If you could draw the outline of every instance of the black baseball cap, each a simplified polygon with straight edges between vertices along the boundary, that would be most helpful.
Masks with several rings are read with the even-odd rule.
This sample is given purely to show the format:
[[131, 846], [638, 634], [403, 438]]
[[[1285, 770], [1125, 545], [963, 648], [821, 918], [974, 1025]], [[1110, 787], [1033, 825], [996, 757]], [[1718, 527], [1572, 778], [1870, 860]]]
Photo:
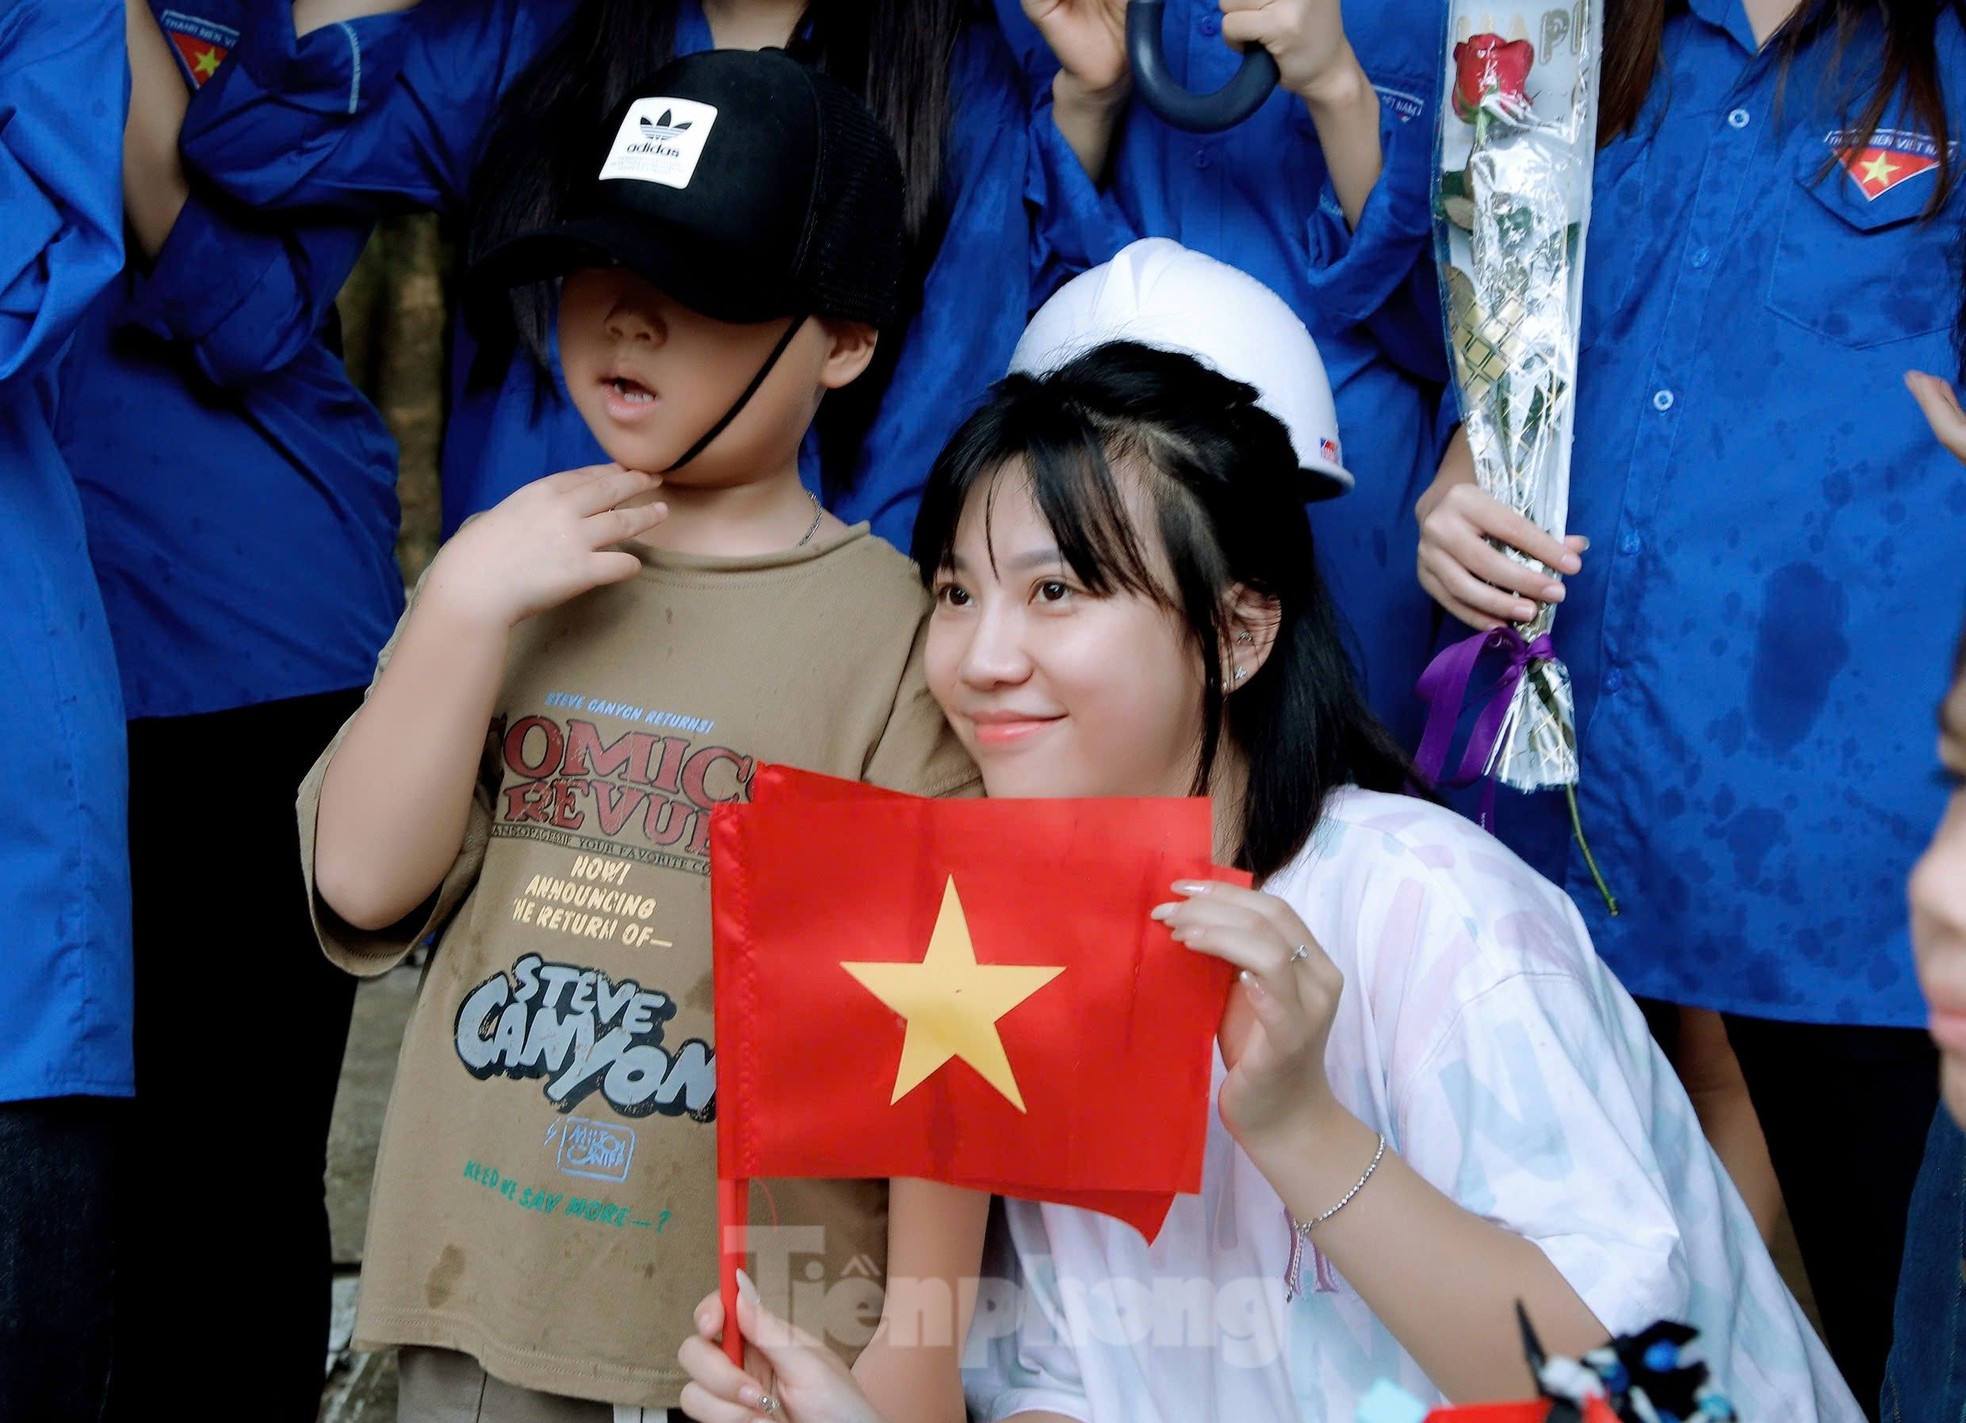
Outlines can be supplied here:
[[585, 266], [626, 266], [696, 312], [735, 324], [811, 314], [884, 326], [895, 316], [903, 237], [903, 179], [893, 141], [859, 97], [780, 51], [710, 50], [675, 60], [635, 87], [611, 116], [594, 159], [594, 177], [569, 201], [566, 221], [517, 235], [478, 260], [474, 276], [505, 287], [552, 279]]

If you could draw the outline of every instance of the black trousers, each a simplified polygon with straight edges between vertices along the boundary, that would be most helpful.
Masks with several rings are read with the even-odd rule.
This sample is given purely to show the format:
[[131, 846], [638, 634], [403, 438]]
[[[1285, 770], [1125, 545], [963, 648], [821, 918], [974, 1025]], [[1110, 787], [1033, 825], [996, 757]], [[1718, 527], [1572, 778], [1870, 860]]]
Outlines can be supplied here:
[[[1923, 1030], [1792, 1023], [1727, 1014], [1725, 1024], [1762, 1127], [1823, 1327], [1825, 1344], [1868, 1416], [1877, 1418], [1908, 1212], [1938, 1097], [1937, 1049]], [[1641, 1005], [1670, 1056], [1676, 1040], [1676, 1009], [1649, 1001]]]
[[223, 1338], [227, 1396], [249, 1401], [255, 1423], [313, 1423], [319, 1411], [328, 1328], [331, 1264], [324, 1180], [329, 1125], [356, 983], [324, 960], [309, 924], [293, 805], [298, 782], [362, 696], [356, 689], [195, 716], [138, 720], [130, 723], [130, 820], [134, 928], [136, 1101], [117, 1194], [124, 1224], [118, 1261], [117, 1340], [109, 1417], [146, 1420], [183, 1389], [186, 1365]]
[[0, 1104], [0, 1419], [58, 1423], [93, 1423], [101, 1417], [111, 1368], [115, 1221], [110, 1183], [129, 1103], [93, 1097], [68, 1097]]

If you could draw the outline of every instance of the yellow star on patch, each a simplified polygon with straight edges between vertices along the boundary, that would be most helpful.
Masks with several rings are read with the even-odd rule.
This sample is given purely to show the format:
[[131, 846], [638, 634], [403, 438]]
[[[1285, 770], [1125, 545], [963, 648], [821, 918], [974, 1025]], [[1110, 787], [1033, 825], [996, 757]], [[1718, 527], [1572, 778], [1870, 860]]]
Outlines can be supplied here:
[[215, 50], [208, 48], [196, 57], [193, 67], [195, 72], [200, 79], [207, 79], [214, 75], [221, 62]]
[[1865, 182], [1875, 184], [1881, 187], [1889, 186], [1889, 177], [1898, 170], [1898, 166], [1889, 162], [1888, 155], [1881, 153], [1862, 164]]
[[953, 876], [949, 877], [925, 957], [921, 962], [842, 962], [841, 967], [906, 1022], [905, 1041], [890, 1103], [897, 1102], [954, 1057], [966, 1062], [1021, 1112], [1026, 1109], [995, 1023], [1065, 970], [1063, 966], [979, 964]]

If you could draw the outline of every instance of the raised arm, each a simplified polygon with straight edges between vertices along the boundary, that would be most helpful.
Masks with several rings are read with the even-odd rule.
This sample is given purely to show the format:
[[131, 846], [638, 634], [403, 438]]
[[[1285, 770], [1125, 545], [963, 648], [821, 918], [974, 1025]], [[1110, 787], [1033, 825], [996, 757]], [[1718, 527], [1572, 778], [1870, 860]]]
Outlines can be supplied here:
[[223, 388], [245, 385], [284, 367], [317, 341], [338, 292], [363, 249], [369, 230], [365, 222], [330, 223], [297, 219], [284, 225], [255, 222], [216, 193], [194, 191], [180, 158], [179, 139], [190, 91], [145, 0], [125, 0], [133, 91], [125, 136], [123, 182], [128, 228], [145, 259], [132, 278], [124, 319], [178, 345], [209, 380]]
[[297, 37], [303, 37], [321, 27], [361, 18], [410, 10], [421, 0], [293, 0], [293, 27]]
[[327, 906], [355, 929], [377, 931], [399, 923], [426, 901], [443, 881], [463, 843], [485, 736], [502, 684], [513, 631], [523, 620], [598, 586], [634, 577], [642, 566], [637, 556], [612, 546], [650, 530], [667, 512], [659, 503], [626, 510], [616, 506], [657, 487], [656, 477], [607, 464], [558, 474], [528, 485], [457, 532], [434, 561], [385, 664], [330, 760], [320, 791], [313, 860], [316, 890]]
[[14, 0], [0, 26], [0, 220], [0, 386], [33, 376], [58, 356], [85, 310], [123, 265], [121, 190], [117, 180], [126, 82], [125, 13], [109, 0]]
[[[1292, 908], [1276, 896], [1223, 884], [1177, 884], [1182, 900], [1156, 910], [1180, 943], [1234, 963], [1242, 973], [1220, 1033], [1228, 1073], [1217, 1102], [1224, 1124], [1299, 1222], [1314, 1222], [1309, 1242], [1326, 1256], [1442, 1392], [1457, 1402], [1519, 1396], [1529, 1387], [1514, 1309], [1520, 1300], [1550, 1351], [1575, 1357], [1610, 1334], [1545, 1251], [1524, 1234], [1469, 1211], [1443, 1193], [1334, 1096], [1324, 1072], [1325, 1049], [1345, 981]], [[1405, 1083], [1391, 1084], [1395, 1102], [1405, 1095]], [[1591, 1184], [1579, 1176], [1571, 1190], [1587, 1192]], [[1455, 1139], [1477, 1133], [1464, 1121]], [[1530, 1131], [1547, 1134], [1552, 1124], [1537, 1122]], [[1431, 927], [1423, 914], [1418, 934]]]
[[301, 0], [290, 13], [280, 0], [267, 0], [242, 20], [240, 40], [220, 72], [191, 100], [181, 143], [187, 165], [230, 196], [261, 209], [304, 209], [370, 217], [408, 210], [461, 211], [484, 133], [506, 88], [560, 30], [572, 0], [425, 0], [411, 9], [397, 0]]

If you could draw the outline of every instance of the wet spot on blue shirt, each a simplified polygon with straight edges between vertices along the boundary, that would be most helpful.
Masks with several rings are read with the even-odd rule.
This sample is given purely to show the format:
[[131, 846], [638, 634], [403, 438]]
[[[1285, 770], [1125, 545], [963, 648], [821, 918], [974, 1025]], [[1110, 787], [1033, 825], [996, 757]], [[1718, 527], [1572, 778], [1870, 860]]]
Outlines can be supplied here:
[[1846, 637], [1848, 607], [1845, 592], [1812, 563], [1791, 563], [1778, 569], [1766, 579], [1749, 695], [1749, 718], [1757, 736], [1783, 751], [1796, 746], [1815, 724], [1823, 710], [1833, 678], [1849, 659], [1850, 647]]
[[1783, 818], [1770, 807], [1749, 807], [1722, 826], [1722, 832], [1732, 854], [1737, 884], [1746, 888], [1759, 882], [1763, 861], [1771, 847], [1786, 837]]

